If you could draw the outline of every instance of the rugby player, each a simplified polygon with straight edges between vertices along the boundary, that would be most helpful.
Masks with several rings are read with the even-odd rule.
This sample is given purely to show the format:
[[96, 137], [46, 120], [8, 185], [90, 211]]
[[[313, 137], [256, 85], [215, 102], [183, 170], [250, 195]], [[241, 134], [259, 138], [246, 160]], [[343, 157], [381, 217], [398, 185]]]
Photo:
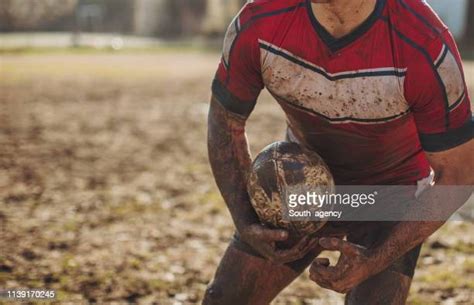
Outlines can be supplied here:
[[[341, 227], [335, 238], [328, 229], [327, 236], [317, 239], [304, 237], [289, 248], [276, 247], [276, 243], [288, 239], [288, 231], [270, 229], [261, 225], [250, 203], [246, 188], [246, 173], [252, 163], [245, 132], [245, 123], [254, 108], [258, 95], [265, 86], [286, 114], [288, 126], [286, 138], [317, 152], [325, 160], [339, 185], [427, 185], [436, 180], [437, 185], [473, 185], [474, 160], [473, 121], [460, 56], [450, 32], [426, 3], [421, 0], [258, 0], [245, 5], [229, 27], [225, 39], [222, 58], [212, 86], [208, 139], [209, 156], [215, 179], [235, 223], [236, 232], [204, 297], [204, 305], [253, 305], [268, 304], [310, 264], [310, 278], [322, 287], [346, 294], [346, 304], [405, 304], [421, 245], [432, 234], [443, 225], [443, 221], [342, 223], [328, 226]], [[425, 206], [443, 208], [443, 204], [460, 207], [471, 193], [433, 195], [427, 190], [419, 199]], [[317, 257], [323, 249], [342, 253], [336, 266], [330, 266], [327, 259]]]

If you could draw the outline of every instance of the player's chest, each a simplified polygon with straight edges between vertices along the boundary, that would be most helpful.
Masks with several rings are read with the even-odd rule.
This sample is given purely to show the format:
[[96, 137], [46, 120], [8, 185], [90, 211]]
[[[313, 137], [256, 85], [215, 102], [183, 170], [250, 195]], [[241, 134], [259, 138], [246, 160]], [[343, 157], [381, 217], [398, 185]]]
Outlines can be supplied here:
[[[338, 72], [332, 72], [328, 69], [308, 61], [283, 49], [269, 45], [261, 49], [262, 55], [262, 75], [265, 86], [280, 102], [287, 103], [304, 110], [318, 114], [330, 120], [341, 121], [354, 119], [363, 121], [384, 120], [397, 117], [407, 112], [409, 107], [404, 97], [403, 86], [406, 70], [388, 65], [373, 65], [363, 69], [350, 69], [350, 63], [347, 69], [338, 68]], [[344, 63], [343, 58], [339, 58], [340, 64]]]

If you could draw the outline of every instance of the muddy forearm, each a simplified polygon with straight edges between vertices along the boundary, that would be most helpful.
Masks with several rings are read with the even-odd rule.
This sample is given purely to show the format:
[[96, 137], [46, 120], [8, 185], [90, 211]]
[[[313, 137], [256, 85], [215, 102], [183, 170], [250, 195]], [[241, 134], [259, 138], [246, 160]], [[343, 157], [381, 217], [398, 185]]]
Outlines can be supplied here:
[[[466, 185], [466, 187], [441, 188], [435, 187], [425, 192], [411, 208], [407, 211], [407, 215], [416, 215], [416, 218], [423, 221], [407, 221], [401, 222], [394, 227], [389, 237], [373, 250], [371, 257], [373, 264], [380, 271], [401, 256], [419, 244], [423, 242], [440, 228], [446, 221], [441, 219], [447, 219], [467, 201], [472, 193], [472, 187], [468, 187], [470, 181], [457, 181], [448, 177], [442, 177], [437, 183], [437, 185]], [[465, 177], [469, 177], [470, 173], [466, 173]]]
[[233, 114], [227, 111], [213, 98], [211, 104], [208, 121], [208, 150], [209, 158], [213, 173], [218, 187], [223, 197], [232, 216], [235, 226], [239, 229], [248, 224], [255, 223], [258, 219], [250, 203], [246, 187], [247, 173], [251, 165], [251, 158], [245, 133], [245, 118]]

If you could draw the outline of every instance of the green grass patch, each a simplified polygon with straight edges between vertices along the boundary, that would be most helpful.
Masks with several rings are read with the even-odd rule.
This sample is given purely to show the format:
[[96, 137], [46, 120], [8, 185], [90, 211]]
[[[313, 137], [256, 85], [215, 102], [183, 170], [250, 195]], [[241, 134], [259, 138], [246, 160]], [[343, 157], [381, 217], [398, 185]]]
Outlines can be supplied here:
[[410, 296], [407, 303], [409, 305], [436, 305], [440, 303], [435, 301], [429, 300], [425, 297], [424, 297], [417, 295], [412, 295], [414, 296]]
[[463, 264], [463, 268], [466, 272], [470, 273], [474, 273], [474, 257], [467, 257]]
[[459, 251], [460, 252], [468, 254], [474, 254], [474, 244], [470, 243], [467, 243], [463, 241], [460, 241], [454, 245], [454, 249]]
[[469, 287], [473, 286], [471, 279], [465, 277], [459, 276], [459, 273], [454, 270], [432, 270], [434, 271], [427, 272], [423, 275], [419, 276], [418, 281], [429, 285], [434, 288], [443, 289], [456, 289], [460, 287]]

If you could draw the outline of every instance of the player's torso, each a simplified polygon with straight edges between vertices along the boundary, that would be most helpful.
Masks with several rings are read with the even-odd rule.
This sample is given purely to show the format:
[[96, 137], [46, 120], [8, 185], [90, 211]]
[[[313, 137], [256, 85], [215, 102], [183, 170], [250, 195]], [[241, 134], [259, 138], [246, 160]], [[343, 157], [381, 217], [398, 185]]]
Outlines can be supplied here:
[[394, 42], [388, 23], [381, 20], [387, 2], [383, 0], [365, 23], [354, 32], [340, 39], [332, 40], [317, 22], [310, 10], [309, 2], [294, 1], [298, 7], [291, 13], [285, 14], [285, 18], [275, 19], [262, 28], [259, 41], [262, 77], [266, 87], [279, 103], [287, 115], [290, 132], [290, 137], [321, 154], [332, 170], [338, 183], [364, 184], [369, 183], [413, 183], [429, 174], [429, 167], [421, 148], [409, 105], [404, 96], [404, 84], [406, 69], [406, 60], [398, 46]]

